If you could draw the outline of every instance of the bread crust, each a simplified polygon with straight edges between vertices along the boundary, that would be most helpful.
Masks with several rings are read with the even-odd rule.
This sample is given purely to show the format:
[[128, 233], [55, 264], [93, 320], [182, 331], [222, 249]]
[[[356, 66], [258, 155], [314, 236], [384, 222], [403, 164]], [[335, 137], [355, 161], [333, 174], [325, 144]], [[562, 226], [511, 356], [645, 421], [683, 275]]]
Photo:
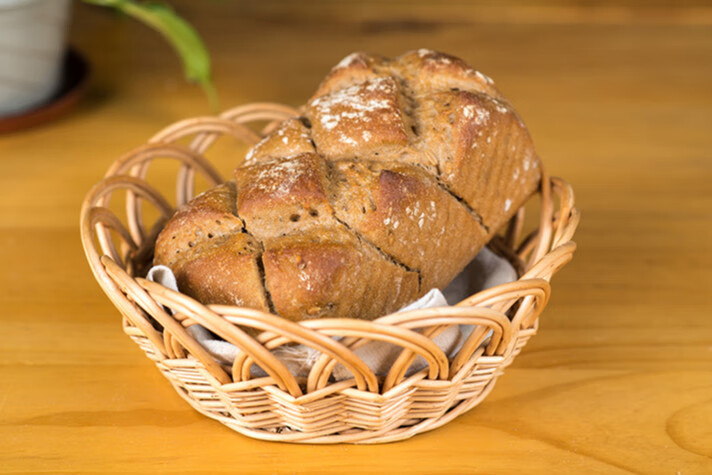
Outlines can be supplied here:
[[401, 308], [434, 287], [444, 288], [538, 187], [541, 167], [525, 125], [491, 80], [457, 58], [429, 50], [417, 50], [392, 60], [359, 52], [348, 56], [333, 68], [303, 109], [304, 117], [288, 119], [250, 150], [243, 165], [235, 170], [235, 182], [221, 185], [199, 196], [176, 212], [157, 239], [155, 262], [170, 266], [177, 273], [181, 290], [205, 303], [235, 304], [274, 312], [290, 320], [331, 317], [375, 318]]

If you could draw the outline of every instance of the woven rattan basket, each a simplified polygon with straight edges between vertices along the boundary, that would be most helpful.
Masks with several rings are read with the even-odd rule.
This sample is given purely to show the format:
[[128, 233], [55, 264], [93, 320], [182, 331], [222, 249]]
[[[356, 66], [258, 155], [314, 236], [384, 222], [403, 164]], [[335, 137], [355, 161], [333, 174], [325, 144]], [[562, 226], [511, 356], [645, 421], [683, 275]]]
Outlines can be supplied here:
[[[211, 185], [224, 181], [203, 154], [221, 136], [232, 136], [251, 145], [261, 138], [246, 123], [267, 123], [260, 133], [264, 134], [298, 111], [275, 104], [251, 104], [228, 111], [219, 116], [189, 119], [169, 126], [143, 145], [117, 160], [110, 168], [105, 178], [89, 191], [81, 211], [81, 236], [87, 257], [97, 281], [122, 314], [124, 332], [134, 340], [177, 390], [195, 409], [241, 433], [258, 439], [307, 443], [373, 443], [395, 441], [439, 427], [478, 404], [491, 391], [496, 380], [538, 328], [538, 317], [548, 302], [551, 276], [570, 260], [575, 249], [572, 238], [579, 219], [571, 187], [561, 179], [544, 176], [540, 188], [538, 229], [523, 238], [524, 207], [488, 246], [509, 259], [519, 272], [519, 280], [482, 291], [451, 307], [420, 310], [388, 315], [373, 321], [345, 319], [323, 319], [296, 323], [251, 309], [231, 306], [203, 305], [193, 299], [142, 278], [151, 261], [155, 237], [175, 208], [146, 179], [149, 166], [157, 159], [174, 159], [180, 163], [176, 186], [176, 206], [193, 197], [196, 172]], [[402, 352], [386, 377], [379, 380], [353, 350], [374, 339], [403, 347]], [[293, 343], [304, 344], [321, 352], [307, 378], [297, 379], [270, 350]], [[221, 366], [185, 329], [199, 323], [241, 350], [231, 367]], [[477, 325], [454, 358], [449, 359], [432, 340], [451, 325]], [[352, 373], [353, 378], [336, 382], [329, 376], [338, 362]], [[126, 210], [124, 219], [110, 209], [110, 198], [121, 193]], [[406, 377], [406, 371], [418, 354], [428, 362], [427, 368]], [[147, 206], [154, 206], [160, 216], [151, 227], [145, 224]], [[268, 376], [251, 378], [251, 366], [258, 365]], [[256, 330], [257, 338], [246, 334], [246, 326]], [[189, 146], [177, 145], [176, 141], [190, 139]]]

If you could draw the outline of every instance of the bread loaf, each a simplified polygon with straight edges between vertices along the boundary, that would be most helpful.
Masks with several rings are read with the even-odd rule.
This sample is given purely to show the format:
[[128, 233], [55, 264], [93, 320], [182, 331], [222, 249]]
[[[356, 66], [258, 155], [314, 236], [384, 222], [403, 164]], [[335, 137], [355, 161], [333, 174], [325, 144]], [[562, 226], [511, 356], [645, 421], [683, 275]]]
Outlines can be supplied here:
[[331, 317], [376, 318], [401, 308], [433, 288], [446, 286], [536, 189], [540, 179], [540, 166], [530, 137], [522, 121], [491, 80], [453, 56], [420, 49], [391, 60], [362, 53], [351, 54], [334, 67], [305, 106], [303, 116], [287, 120], [250, 150], [243, 164], [235, 170], [234, 179], [200, 195], [178, 210], [157, 238], [154, 263], [172, 267], [182, 291], [204, 303], [233, 304], [275, 313], [292, 320]]

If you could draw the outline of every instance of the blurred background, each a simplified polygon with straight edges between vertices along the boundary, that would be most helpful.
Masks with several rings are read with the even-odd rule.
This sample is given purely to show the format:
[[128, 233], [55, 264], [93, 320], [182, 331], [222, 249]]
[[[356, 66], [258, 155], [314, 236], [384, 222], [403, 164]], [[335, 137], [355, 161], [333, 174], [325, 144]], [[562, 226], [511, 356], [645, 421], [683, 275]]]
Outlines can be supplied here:
[[[504, 456], [529, 470], [552, 474], [562, 461], [588, 473], [709, 473], [712, 445], [708, 422], [712, 419], [709, 382], [712, 378], [712, 291], [712, 2], [700, 0], [327, 1], [175, 1], [169, 3], [198, 30], [210, 53], [221, 110], [258, 100], [301, 106], [333, 65], [354, 50], [393, 56], [418, 47], [439, 50], [458, 56], [490, 77], [521, 114], [549, 173], [566, 178], [574, 187], [582, 219], [576, 238], [579, 248], [573, 262], [554, 278], [552, 300], [543, 317], [540, 331], [482, 406], [433, 433], [419, 436], [405, 453], [431, 450], [472, 474], [475, 460], [438, 443], [444, 432], [479, 444], [472, 457], [496, 474]], [[171, 429], [171, 417], [198, 435], [221, 434], [207, 453], [267, 451], [270, 463], [290, 468], [311, 466], [294, 449], [248, 441], [191, 412], [120, 330], [119, 315], [94, 283], [79, 242], [78, 222], [81, 200], [115, 159], [173, 121], [213, 113], [202, 91], [184, 80], [179, 58], [161, 36], [126, 16], [77, 1], [73, 3], [68, 41], [92, 66], [87, 89], [74, 108], [39, 126], [0, 135], [0, 305], [3, 310], [0, 378], [26, 389], [6, 388], [5, 416], [19, 428], [6, 450], [33, 450], [47, 457], [88, 457], [81, 470], [105, 470], [121, 437], [100, 431], [69, 434], [77, 447], [64, 452], [36, 442], [52, 438], [45, 428], [71, 428], [72, 417], [28, 422], [45, 412], [47, 394], [38, 390], [38, 380], [51, 385], [50, 397], [62, 411], [79, 413], [80, 427], [96, 427], [87, 411], [107, 411], [111, 426], [126, 424], [119, 434], [145, 437], [143, 448], [119, 448], [123, 468], [134, 468], [162, 446], [159, 432], [132, 425], [142, 417]], [[364, 466], [389, 466], [388, 449], [382, 446], [366, 452], [350, 447]], [[223, 149], [218, 166], [227, 175], [243, 152]], [[173, 430], [171, 451], [186, 450], [195, 441]], [[214, 468], [229, 470], [228, 458], [217, 457]], [[98, 448], [81, 454], [86, 441], [95, 441]], [[133, 413], [131, 417], [111, 412], [114, 405]], [[112, 376], [97, 373], [96, 365], [111, 369]], [[521, 436], [500, 431], [515, 426]], [[15, 464], [27, 470], [44, 466]], [[423, 461], [434, 472], [439, 465]]]

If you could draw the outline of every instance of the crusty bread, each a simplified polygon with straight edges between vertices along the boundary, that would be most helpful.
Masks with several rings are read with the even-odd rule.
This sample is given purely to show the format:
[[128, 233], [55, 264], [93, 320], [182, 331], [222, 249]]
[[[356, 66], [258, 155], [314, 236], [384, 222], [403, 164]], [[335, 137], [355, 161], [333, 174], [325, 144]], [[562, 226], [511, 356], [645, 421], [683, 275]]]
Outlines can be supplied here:
[[430, 289], [447, 285], [537, 188], [540, 178], [540, 165], [530, 137], [522, 121], [491, 80], [450, 55], [420, 49], [392, 60], [357, 52], [345, 58], [328, 75], [304, 109], [304, 117], [288, 119], [250, 150], [243, 165], [235, 170], [234, 181], [209, 190], [179, 209], [158, 237], [154, 262], [172, 267], [182, 291], [203, 302], [241, 305], [275, 313], [292, 320], [331, 317], [377, 318], [412, 302]]

